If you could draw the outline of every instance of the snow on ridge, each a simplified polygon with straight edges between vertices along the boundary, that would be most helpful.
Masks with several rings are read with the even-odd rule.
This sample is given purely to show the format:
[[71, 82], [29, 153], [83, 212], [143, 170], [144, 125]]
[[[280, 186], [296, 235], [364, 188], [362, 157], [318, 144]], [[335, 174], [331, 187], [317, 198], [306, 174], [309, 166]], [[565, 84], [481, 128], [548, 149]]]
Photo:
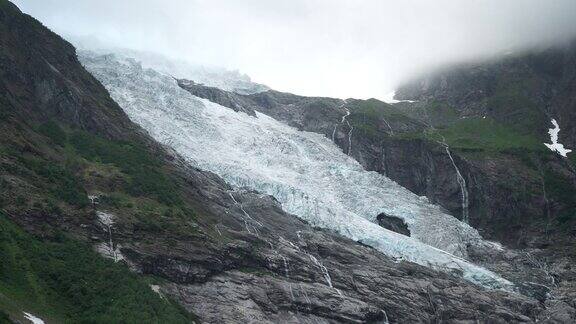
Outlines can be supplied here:
[[44, 324], [45, 322], [41, 319], [37, 317], [30, 313], [24, 312], [23, 312], [26, 319], [28, 319], [31, 323], [36, 324]]
[[383, 101], [389, 104], [399, 103], [408, 102], [406, 103], [410, 103], [417, 102], [414, 100], [400, 100], [394, 99], [395, 95], [396, 95], [396, 91], [392, 91], [384, 96]]
[[113, 49], [105, 47], [95, 48], [88, 43], [80, 40], [72, 39], [75, 46], [79, 49], [78, 55], [82, 57], [84, 52], [90, 52], [97, 53], [101, 55], [112, 55], [119, 61], [126, 63], [133, 61], [139, 62], [144, 68], [150, 68], [162, 73], [181, 79], [186, 79], [191, 80], [197, 83], [241, 94], [252, 94], [271, 90], [265, 85], [253, 82], [249, 76], [236, 70], [229, 70], [224, 68], [213, 66], [207, 66], [191, 63], [181, 60], [171, 60], [159, 54], [150, 52], [138, 51], [127, 49]]
[[570, 149], [565, 148], [563, 144], [559, 143], [558, 142], [558, 135], [560, 131], [560, 129], [559, 125], [555, 119], [551, 119], [551, 123], [553, 124], [554, 128], [550, 128], [548, 132], [550, 136], [551, 142], [551, 144], [547, 143], [544, 143], [551, 151], [556, 152], [562, 156], [566, 158], [568, 153], [572, 152], [572, 150]]
[[[473, 228], [442, 212], [439, 207], [418, 196], [378, 173], [364, 170], [358, 162], [345, 154], [327, 138], [320, 134], [300, 131], [259, 112], [256, 118], [232, 110], [206, 100], [195, 97], [178, 86], [174, 79], [150, 69], [143, 69], [139, 64], [122, 62], [111, 56], [101, 56], [85, 52], [80, 57], [82, 63], [108, 90], [113, 98], [125, 111], [131, 119], [145, 129], [159, 142], [170, 146], [195, 166], [216, 173], [235, 188], [246, 187], [275, 197], [286, 211], [308, 221], [315, 226], [330, 229], [354, 240], [370, 245], [389, 256], [448, 271], [463, 272], [463, 277], [475, 283], [494, 288], [512, 288], [511, 283], [489, 271], [466, 261], [467, 244], [489, 246]], [[412, 238], [382, 228], [376, 222], [376, 216], [382, 212], [402, 218], [411, 230]]]

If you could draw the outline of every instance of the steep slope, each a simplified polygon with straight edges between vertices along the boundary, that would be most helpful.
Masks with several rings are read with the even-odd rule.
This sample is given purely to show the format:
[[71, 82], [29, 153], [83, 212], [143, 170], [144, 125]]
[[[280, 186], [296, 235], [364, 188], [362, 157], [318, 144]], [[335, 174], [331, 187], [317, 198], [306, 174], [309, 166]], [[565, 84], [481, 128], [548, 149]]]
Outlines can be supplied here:
[[[182, 153], [192, 164], [219, 174], [232, 183], [238, 190], [229, 192], [229, 201], [238, 205], [243, 214], [241, 225], [245, 232], [256, 237], [270, 247], [278, 259], [276, 267], [284, 265], [284, 275], [286, 279], [298, 278], [302, 261], [286, 258], [285, 246], [303, 253], [304, 259], [320, 268], [328, 289], [340, 296], [350, 296], [349, 288], [330, 274], [341, 269], [342, 264], [335, 263], [325, 266], [317, 261], [315, 254], [305, 248], [308, 239], [284, 221], [276, 225], [279, 220], [245, 207], [237, 195], [250, 189], [257, 189], [274, 195], [286, 208], [318, 226], [330, 228], [394, 256], [456, 270], [472, 281], [494, 284], [485, 277], [487, 273], [456, 258], [445, 259], [447, 255], [396, 234], [385, 231], [355, 214], [354, 208], [362, 208], [362, 202], [349, 206], [344, 199], [354, 200], [355, 185], [348, 189], [338, 187], [345, 179], [329, 179], [343, 172], [361, 183], [372, 183], [357, 177], [363, 174], [367, 177], [379, 177], [374, 173], [363, 172], [355, 163], [330, 145], [329, 141], [315, 134], [299, 132], [264, 115], [252, 116], [196, 99], [181, 89], [171, 77], [149, 69], [144, 69], [135, 61], [113, 55], [95, 55], [91, 53], [81, 53], [81, 60], [94, 75], [100, 79], [133, 120], [145, 127], [151, 135]], [[400, 215], [412, 226], [416, 234], [422, 235], [428, 221], [424, 215], [436, 220], [444, 226], [434, 227], [437, 235], [419, 236], [422, 240], [430, 239], [429, 243], [458, 250], [457, 242], [471, 232], [465, 225], [446, 215], [439, 218], [438, 209], [421, 202], [406, 191], [385, 179], [378, 180], [364, 189], [384, 194], [379, 202], [371, 201], [364, 206], [367, 217], [381, 209]], [[329, 196], [323, 197], [306, 189], [290, 170], [300, 170], [304, 178]], [[331, 166], [324, 184], [318, 182], [313, 173], [306, 173], [305, 168], [320, 175], [326, 163], [339, 162]], [[226, 236], [229, 224], [214, 224], [217, 234]], [[222, 289], [229, 286], [210, 282], [205, 287]], [[238, 278], [225, 277], [217, 280], [238, 282]], [[296, 167], [304, 158], [313, 164]], [[219, 308], [214, 304], [209, 304], [210, 310], [217, 313]], [[197, 292], [200, 287], [193, 285], [187, 292]], [[302, 297], [313, 295], [306, 287]], [[325, 205], [326, 197], [332, 201], [332, 206]], [[254, 313], [261, 320], [265, 319], [261, 313]], [[292, 284], [288, 284], [288, 292], [292, 295]], [[342, 191], [343, 197], [331, 196]], [[445, 235], [452, 227], [457, 231]], [[446, 222], [442, 217], [448, 217], [452, 222]], [[481, 242], [468, 241], [473, 246]], [[381, 189], [374, 185], [381, 181]], [[295, 273], [291, 265], [297, 263]], [[252, 310], [252, 302], [245, 305]], [[390, 192], [381, 191], [388, 186]], [[339, 249], [329, 249], [338, 254]], [[479, 244], [480, 250], [487, 246]], [[335, 188], [326, 188], [329, 183]], [[376, 208], [371, 213], [368, 208]], [[265, 279], [261, 284], [269, 284]], [[282, 242], [279, 246], [274, 242]]]
[[[448, 254], [467, 258], [466, 246], [488, 246], [473, 229], [448, 215], [386, 178], [374, 173], [367, 172], [324, 137], [317, 134], [298, 131], [260, 113], [255, 116], [239, 113], [207, 101], [201, 102], [180, 88], [172, 78], [149, 69], [142, 69], [138, 63], [117, 58], [113, 55], [97, 56], [81, 52], [81, 61], [109, 90], [114, 98], [136, 123], [144, 127], [156, 139], [172, 147], [197, 167], [216, 173], [237, 188], [247, 188], [272, 195], [281, 202], [284, 209], [321, 228], [328, 228], [352, 239], [370, 245], [392, 257], [401, 258], [424, 265], [430, 264], [463, 271], [465, 278], [490, 286], [503, 285], [488, 274]], [[376, 216], [383, 213], [403, 219], [412, 234], [408, 237], [382, 229], [376, 223]]]
[[[369, 170], [374, 170], [389, 177], [417, 194], [426, 195], [432, 201], [440, 204], [457, 217], [467, 216], [471, 224], [480, 230], [482, 234], [510, 246], [522, 248], [529, 257], [525, 262], [547, 273], [549, 288], [556, 290], [554, 299], [569, 301], [574, 286], [573, 273], [567, 265], [574, 261], [572, 243], [574, 238], [573, 223], [575, 190], [573, 168], [570, 162], [548, 149], [543, 143], [549, 142], [548, 134], [536, 134], [537, 128], [529, 128], [530, 132], [520, 132], [507, 122], [478, 113], [478, 117], [462, 115], [453, 107], [441, 101], [400, 102], [392, 106], [377, 100], [341, 100], [326, 98], [303, 97], [272, 91], [246, 96], [242, 96], [180, 79], [178, 85], [195, 95], [219, 103], [235, 110], [263, 112], [299, 129], [321, 133], [332, 140]], [[450, 81], [451, 87], [470, 86], [460, 79]], [[389, 218], [383, 225], [398, 229], [389, 223], [395, 220]], [[481, 102], [464, 111], [471, 113]], [[527, 101], [513, 96], [508, 101]], [[540, 120], [546, 129], [549, 119]], [[501, 87], [512, 87], [506, 83], [502, 82]], [[518, 112], [519, 116], [535, 116]], [[482, 262], [490, 261], [481, 256]], [[567, 75], [572, 67], [566, 67]], [[418, 97], [404, 97], [412, 99], [422, 99]], [[570, 98], [562, 96], [564, 102]], [[470, 80], [476, 75], [471, 73]]]
[[[570, 149], [576, 142], [572, 123], [575, 99], [573, 90], [576, 83], [576, 72], [573, 67], [576, 60], [576, 43], [543, 51], [510, 56], [494, 61], [464, 64], [446, 68], [409, 83], [398, 89], [397, 98], [415, 100], [419, 102], [398, 104], [405, 112], [435, 128], [436, 137], [443, 136], [448, 144], [461, 156], [466, 167], [472, 197], [486, 197], [483, 202], [481, 198], [474, 198], [471, 203], [472, 223], [492, 236], [513, 239], [510, 244], [546, 247], [554, 237], [563, 243], [565, 236], [574, 235], [561, 229], [574, 225], [576, 211], [573, 197], [576, 192], [576, 177], [573, 166], [575, 157], [570, 152], [566, 158], [549, 150], [544, 144], [554, 142], [549, 131], [559, 124], [558, 142]], [[500, 200], [503, 195], [512, 199], [504, 203]], [[510, 237], [510, 227], [515, 229], [516, 235]], [[501, 210], [497, 214], [490, 210]]]
[[95, 216], [89, 204], [83, 172], [98, 165], [84, 160], [66, 144], [69, 138], [59, 125], [73, 128], [78, 135], [97, 134], [102, 141], [133, 139], [135, 145], [143, 145], [146, 139], [135, 133], [137, 129], [110, 98], [104, 89], [77, 61], [74, 48], [30, 17], [20, 13], [18, 9], [7, 1], [0, 1], [0, 209], [0, 259], [0, 308], [5, 316], [22, 322], [26, 311], [49, 322], [80, 321], [156, 321], [189, 322], [194, 317], [171, 302], [162, 299], [149, 288], [148, 281], [131, 273], [127, 268], [101, 258], [92, 249], [89, 238], [100, 239], [102, 233], [92, 226]]

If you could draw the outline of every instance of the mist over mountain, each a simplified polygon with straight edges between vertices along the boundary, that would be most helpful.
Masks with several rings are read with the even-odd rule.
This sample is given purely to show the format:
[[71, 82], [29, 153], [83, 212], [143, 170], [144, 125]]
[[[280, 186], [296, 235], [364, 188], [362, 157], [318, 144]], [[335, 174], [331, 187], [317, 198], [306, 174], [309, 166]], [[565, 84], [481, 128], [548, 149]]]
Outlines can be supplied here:
[[115, 1], [17, 0], [16, 4], [62, 35], [82, 36], [91, 35], [112, 46], [155, 52], [201, 65], [214, 65], [246, 73], [256, 81], [278, 90], [307, 95], [318, 95], [342, 98], [384, 98], [402, 82], [416, 74], [444, 63], [470, 60], [556, 44], [576, 36], [576, 2], [569, 0], [547, 1], [532, 0], [490, 1], [426, 0], [392, 1], [304, 0], [285, 2], [257, 0], [243, 1], [163, 1], [155, 0], [133, 1]]

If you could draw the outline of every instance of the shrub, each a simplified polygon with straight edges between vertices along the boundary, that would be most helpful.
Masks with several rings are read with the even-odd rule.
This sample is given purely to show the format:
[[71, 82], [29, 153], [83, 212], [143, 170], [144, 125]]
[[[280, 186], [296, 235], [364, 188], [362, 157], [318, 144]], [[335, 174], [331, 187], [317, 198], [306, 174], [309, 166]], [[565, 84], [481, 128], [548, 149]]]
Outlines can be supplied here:
[[75, 206], [82, 207], [86, 206], [88, 202], [87, 194], [76, 177], [66, 169], [53, 162], [44, 160], [37, 157], [23, 157], [19, 159], [32, 171], [46, 180], [44, 181], [49, 188], [50, 191], [55, 197]]
[[89, 245], [69, 238], [62, 233], [51, 241], [41, 241], [24, 232], [8, 220], [4, 215], [0, 214], [0, 278], [0, 286], [3, 292], [16, 303], [24, 304], [37, 314], [59, 318], [62, 322], [117, 323], [190, 323], [193, 317], [178, 306], [167, 300], [162, 299], [149, 288], [146, 282], [130, 271], [125, 265], [100, 257]]
[[38, 132], [46, 136], [52, 140], [56, 145], [64, 146], [67, 141], [67, 134], [58, 124], [53, 121], [48, 122], [43, 124], [38, 127]]
[[70, 142], [78, 154], [88, 160], [113, 164], [117, 166], [121, 171], [129, 176], [131, 180], [127, 189], [129, 193], [139, 196], [143, 196], [150, 195], [157, 199], [161, 202], [170, 205], [176, 205], [181, 203], [180, 196], [176, 187], [164, 173], [161, 169], [162, 163], [149, 153], [144, 146], [133, 143], [107, 140], [84, 132], [76, 131], [70, 137]]

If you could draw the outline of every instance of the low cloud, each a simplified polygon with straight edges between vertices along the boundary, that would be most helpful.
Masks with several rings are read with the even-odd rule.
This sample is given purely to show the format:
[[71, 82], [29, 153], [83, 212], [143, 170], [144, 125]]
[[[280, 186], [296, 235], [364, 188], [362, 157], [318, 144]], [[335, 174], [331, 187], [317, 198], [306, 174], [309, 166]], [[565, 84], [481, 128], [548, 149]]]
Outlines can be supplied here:
[[301, 0], [281, 1], [259, 0], [121, 0], [16, 0], [18, 6], [58, 33], [75, 36], [93, 36], [110, 45], [155, 52], [201, 64], [237, 69], [249, 75], [255, 80], [279, 90], [308, 95], [320, 95], [337, 97], [382, 98], [400, 82], [420, 71], [448, 62], [474, 59], [558, 43], [573, 38], [576, 33], [576, 0], [466, 0], [399, 0], [395, 1], [365, 0]]

